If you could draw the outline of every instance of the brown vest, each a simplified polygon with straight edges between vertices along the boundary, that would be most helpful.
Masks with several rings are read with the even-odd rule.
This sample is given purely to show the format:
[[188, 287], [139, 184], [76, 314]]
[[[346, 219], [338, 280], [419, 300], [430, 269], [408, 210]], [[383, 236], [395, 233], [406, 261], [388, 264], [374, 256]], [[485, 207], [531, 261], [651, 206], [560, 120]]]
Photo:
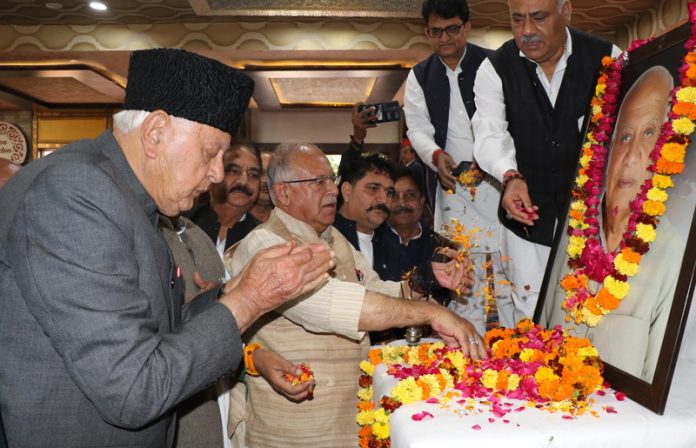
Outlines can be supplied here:
[[[231, 396], [229, 429], [231, 434], [241, 417], [240, 412], [246, 415], [246, 445], [250, 448], [260, 447], [335, 448], [356, 446], [358, 426], [355, 422], [359, 372], [358, 363], [367, 357], [370, 343], [367, 335], [359, 343], [338, 335], [313, 333], [272, 311], [259, 319], [244, 335], [249, 342], [256, 342], [295, 363], [308, 362], [314, 373], [316, 382], [313, 400], [294, 403], [274, 391], [263, 378], [247, 376], [248, 396], [244, 413], [243, 392], [238, 384]], [[345, 281], [358, 282], [351, 246], [339, 232], [332, 228], [332, 248], [336, 254], [335, 276]], [[258, 228], [269, 230], [287, 241], [296, 239], [276, 215], [272, 214], [269, 220]], [[226, 254], [226, 259], [231, 259], [231, 254]]]

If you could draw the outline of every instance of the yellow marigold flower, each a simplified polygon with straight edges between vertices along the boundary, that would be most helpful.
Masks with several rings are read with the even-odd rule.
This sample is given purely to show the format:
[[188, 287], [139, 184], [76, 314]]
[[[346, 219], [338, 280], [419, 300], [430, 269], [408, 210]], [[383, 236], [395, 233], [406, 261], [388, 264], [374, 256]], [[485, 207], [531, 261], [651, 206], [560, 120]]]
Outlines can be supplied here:
[[600, 105], [596, 104], [594, 105], [592, 105], [592, 115], [594, 115], [598, 114], [602, 112], [602, 109]]
[[614, 265], [618, 272], [624, 275], [631, 276], [636, 275], [639, 269], [639, 265], [628, 261], [624, 258], [622, 254], [619, 254], [614, 260]]
[[521, 358], [519, 359], [525, 362], [529, 362], [533, 357], [535, 352], [533, 349], [528, 348], [524, 348], [520, 353], [519, 357]]
[[454, 194], [454, 190], [450, 189], [449, 188], [446, 192], [447, 195], [451, 195]]
[[639, 238], [648, 243], [655, 241], [656, 235], [655, 228], [651, 225], [648, 224], [638, 223], [636, 229], [636, 233]]
[[690, 119], [686, 118], [680, 118], [672, 121], [673, 130], [678, 133], [685, 135], [689, 135], [694, 132], [695, 125]]
[[356, 422], [357, 424], [362, 426], [369, 425], [373, 424], [375, 421], [374, 414], [374, 410], [365, 410], [360, 412], [359, 412], [356, 417]]
[[384, 423], [389, 421], [389, 415], [387, 415], [385, 409], [381, 408], [374, 412], [374, 419], [375, 421], [380, 423]]
[[535, 374], [535, 379], [538, 385], [546, 382], [559, 380], [559, 377], [552, 371], [554, 370], [546, 366], [538, 368]]
[[663, 202], [649, 201], [651, 200], [643, 202], [643, 211], [647, 214], [651, 216], [661, 216], [666, 212], [666, 207]]
[[452, 364], [459, 372], [463, 372], [465, 367], [466, 363], [464, 356], [461, 351], [455, 351], [453, 352], [449, 352], [447, 356], [450, 360]]
[[370, 362], [366, 360], [362, 360], [359, 364], [360, 369], [365, 373], [371, 376], [375, 373], [374, 372], [375, 366]]
[[629, 291], [630, 287], [628, 283], [614, 278], [608, 275], [604, 280], [603, 284], [607, 289], [609, 293], [618, 299], [623, 299]]
[[598, 83], [596, 86], [595, 93], [596, 96], [603, 95], [605, 91], [606, 87], [606, 84], [602, 84]]
[[431, 374], [427, 374], [420, 377], [418, 381], [425, 383], [430, 390], [430, 393], [428, 397], [423, 396], [422, 399], [426, 399], [432, 397], [439, 396], [442, 392], [440, 383], [435, 375]]
[[655, 174], [653, 177], [653, 185], [658, 188], [664, 189], [668, 188], [673, 187], [673, 183], [671, 177], [659, 174]]
[[576, 181], [577, 185], [582, 186], [586, 185], [585, 184], [589, 179], [588, 175], [582, 174], [576, 177]]
[[568, 245], [567, 250], [568, 255], [572, 258], [577, 257], [581, 255], [585, 246], [586, 238], [578, 236], [570, 236]]
[[518, 374], [511, 374], [508, 378], [508, 385], [507, 390], [509, 391], [513, 391], [517, 389], [519, 385], [520, 381], [520, 378]]
[[589, 347], [583, 347], [578, 350], [578, 355], [584, 358], [593, 357], [597, 357], [598, 353], [595, 347], [591, 346]]
[[406, 348], [403, 346], [389, 346], [387, 345], [382, 347], [382, 358], [385, 363], [403, 363], [403, 354]]
[[496, 384], [498, 379], [498, 371], [491, 369], [486, 369], [483, 373], [481, 378], [481, 382], [486, 388], [491, 389], [495, 389]]
[[587, 209], [585, 203], [582, 201], [578, 200], [571, 202], [571, 209], [574, 210], [584, 213]]
[[583, 322], [590, 327], [596, 327], [601, 320], [603, 316], [600, 314], [595, 314], [586, 308], [582, 308], [580, 316], [581, 322]]
[[[450, 389], [454, 387], [454, 379], [450, 373], [447, 370], [443, 369], [439, 369], [440, 373], [440, 375], [444, 381], [445, 385], [443, 389]], [[460, 373], [464, 371], [463, 367], [460, 371]]]
[[357, 395], [360, 399], [364, 401], [368, 401], [372, 399], [373, 395], [373, 390], [371, 385], [370, 387], [366, 388], [362, 388], [358, 391]]
[[683, 87], [677, 91], [676, 96], [678, 101], [696, 103], [696, 87]]
[[669, 196], [664, 190], [657, 188], [654, 187], [647, 191], [647, 198], [652, 201], [663, 202], [665, 202], [668, 198]]
[[581, 165], [582, 166], [586, 166], [590, 163], [591, 159], [591, 157], [587, 155], [583, 155], [580, 159], [579, 161]]
[[671, 162], [682, 163], [684, 162], [686, 148], [686, 144], [672, 143], [665, 143], [662, 148], [660, 153], [662, 157], [666, 160]]
[[383, 423], [379, 422], [375, 423], [372, 427], [373, 434], [379, 439], [383, 440], [389, 438], [389, 425], [388, 421]]
[[400, 381], [391, 391], [391, 395], [394, 399], [399, 401], [404, 404], [408, 404], [422, 399], [422, 391], [413, 377], [409, 377]]

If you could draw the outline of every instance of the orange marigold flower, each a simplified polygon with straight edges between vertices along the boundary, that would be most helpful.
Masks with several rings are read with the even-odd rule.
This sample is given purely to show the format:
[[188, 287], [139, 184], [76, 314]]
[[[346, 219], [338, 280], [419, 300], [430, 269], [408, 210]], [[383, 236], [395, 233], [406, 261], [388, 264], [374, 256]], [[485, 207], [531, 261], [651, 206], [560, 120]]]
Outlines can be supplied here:
[[665, 213], [666, 209], [665, 204], [661, 202], [653, 201], [648, 200], [643, 203], [643, 211], [647, 214], [651, 216], [661, 216]]
[[657, 162], [656, 166], [659, 173], [664, 174], [678, 174], [682, 172], [684, 168], [684, 164], [682, 163], [671, 162], [664, 159], [660, 158]]
[[686, 144], [674, 143], [665, 143], [661, 150], [661, 156], [665, 159], [671, 162], [682, 163], [684, 162], [685, 153], [686, 149]]
[[691, 79], [696, 79], [696, 65], [689, 65], [689, 67], [686, 72], [686, 76]]
[[[607, 66], [608, 66], [612, 63], [613, 59], [611, 56], [604, 56], [602, 59], [601, 64], [606, 67]], [[605, 75], [604, 75], [602, 76], [607, 76]]]
[[[602, 314], [602, 310], [598, 307], [598, 303], [597, 302], [596, 297], [588, 299], [585, 303], [585, 307], [587, 308], [593, 313], [597, 315], [601, 315]], [[606, 288], [601, 288], [604, 289]]]
[[573, 274], [568, 274], [563, 277], [560, 284], [566, 290], [571, 290], [585, 287], [585, 282], [584, 278], [577, 276]]
[[626, 247], [621, 250], [621, 253], [624, 259], [629, 262], [637, 264], [640, 263], [641, 255], [633, 250], [633, 249]]
[[360, 411], [369, 410], [371, 410], [375, 408], [374, 402], [370, 401], [366, 401], [362, 400], [358, 402], [357, 407]]
[[601, 288], [599, 292], [597, 293], [596, 298], [597, 303], [601, 306], [604, 310], [609, 311], [616, 309], [620, 303], [618, 299], [608, 292], [607, 288]]
[[[688, 118], [692, 120], [696, 120], [696, 104], [683, 102], [677, 102], [673, 108], [673, 112], [678, 115], [682, 116], [686, 116]], [[692, 67], [696, 68], [696, 66]]]
[[374, 365], [378, 365], [382, 363], [382, 354], [381, 349], [373, 349], [369, 351], [368, 355], [370, 362]]

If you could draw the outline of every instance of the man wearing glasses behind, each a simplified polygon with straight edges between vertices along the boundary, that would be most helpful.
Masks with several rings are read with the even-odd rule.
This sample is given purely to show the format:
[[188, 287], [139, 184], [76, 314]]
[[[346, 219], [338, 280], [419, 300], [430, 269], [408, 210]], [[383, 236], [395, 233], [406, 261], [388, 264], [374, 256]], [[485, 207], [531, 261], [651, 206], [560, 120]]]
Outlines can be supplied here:
[[[484, 286], [491, 284], [499, 286], [493, 293], [499, 308], [511, 307], [510, 294], [499, 285], [506, 284], [503, 274], [498, 242], [501, 222], [497, 219], [497, 209], [500, 198], [500, 183], [476, 168], [473, 156], [473, 135], [471, 119], [476, 111], [473, 90], [475, 75], [479, 66], [491, 52], [466, 41], [471, 28], [467, 0], [424, 0], [422, 14], [426, 25], [425, 32], [431, 43], [434, 54], [413, 67], [407, 79], [404, 106], [409, 138], [414, 149], [430, 170], [426, 170], [428, 194], [435, 190], [434, 229], [438, 230], [442, 224], [449, 224], [452, 218], [458, 219], [466, 229], [479, 228], [476, 245], [472, 249], [471, 258], [475, 271], [475, 283], [470, 296], [457, 298], [448, 305], [458, 314], [474, 323], [480, 332], [485, 332], [486, 324], [497, 325], [497, 314], [492, 307], [486, 316]], [[458, 185], [457, 175], [467, 173], [467, 185]], [[500, 322], [506, 326], [512, 326], [515, 322]]]

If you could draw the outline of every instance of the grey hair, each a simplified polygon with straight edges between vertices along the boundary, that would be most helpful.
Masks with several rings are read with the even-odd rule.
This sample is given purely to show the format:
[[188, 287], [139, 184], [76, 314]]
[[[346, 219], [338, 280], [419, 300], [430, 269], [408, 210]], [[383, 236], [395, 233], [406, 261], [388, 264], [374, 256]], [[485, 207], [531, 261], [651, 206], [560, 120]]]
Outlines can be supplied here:
[[[123, 110], [113, 115], [113, 126], [115, 130], [125, 135], [129, 134], [141, 126], [146, 118], [152, 112], [143, 110]], [[176, 126], [183, 127], [195, 123], [195, 122], [187, 119], [171, 115], [168, 116], [178, 125]]]
[[302, 152], [309, 153], [307, 152], [318, 151], [323, 153], [316, 145], [305, 142], [296, 142], [292, 143], [282, 143], [277, 146], [271, 154], [266, 175], [267, 179], [269, 195], [274, 205], [277, 205], [274, 193], [274, 185], [286, 181], [292, 180], [295, 168], [292, 163], [293, 158], [297, 153]]
[[134, 130], [141, 126], [147, 116], [151, 112], [142, 110], [123, 110], [113, 115], [113, 123], [114, 129], [123, 134], [128, 135]]
[[561, 12], [564, 4], [568, 2], [570, 0], [557, 0], [557, 8], [559, 12]]

